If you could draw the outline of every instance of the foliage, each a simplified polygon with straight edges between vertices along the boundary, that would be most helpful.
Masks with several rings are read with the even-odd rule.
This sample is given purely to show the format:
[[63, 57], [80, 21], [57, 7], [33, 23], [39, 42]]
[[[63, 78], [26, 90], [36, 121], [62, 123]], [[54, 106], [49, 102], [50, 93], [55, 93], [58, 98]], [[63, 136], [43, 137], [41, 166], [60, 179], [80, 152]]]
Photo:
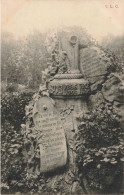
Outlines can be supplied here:
[[[2, 188], [2, 190], [3, 192], [9, 190], [9, 192], [12, 192], [20, 189], [25, 186], [25, 174], [26, 164], [23, 157], [22, 153], [23, 147], [23, 138], [18, 131], [17, 133], [16, 131], [12, 125], [7, 121], [6, 122], [3, 126], [2, 124], [2, 146], [1, 154], [2, 158], [2, 167], [1, 165], [2, 170], [1, 174], [2, 176], [1, 181], [3, 185], [4, 183], [4, 188]], [[5, 187], [5, 183], [7, 187]]]
[[2, 114], [1, 121], [3, 125], [6, 121], [6, 120], [10, 122], [14, 127], [15, 128], [18, 130], [20, 129], [20, 125], [25, 122], [25, 117], [24, 119], [25, 113], [25, 107], [31, 99], [33, 92], [31, 91], [32, 92], [24, 93], [26, 92], [22, 93], [17, 92], [9, 93], [7, 92], [2, 95], [1, 100], [1, 112]]
[[77, 153], [77, 162], [79, 170], [80, 175], [83, 179], [85, 176], [89, 178], [89, 186], [93, 189], [102, 190], [100, 191], [104, 192], [109, 189], [110, 190], [112, 186], [116, 187], [120, 187], [117, 183], [117, 179], [121, 174], [122, 162], [124, 161], [123, 154], [124, 149], [123, 138], [123, 133], [122, 129], [120, 125], [120, 116], [113, 114], [111, 105], [108, 106], [103, 104], [101, 108], [98, 107], [96, 110], [78, 116], [79, 125], [78, 127], [79, 131], [75, 134], [76, 142], [75, 146]]
[[2, 192], [12, 192], [12, 193], [18, 190], [22, 190], [25, 189], [26, 177], [26, 163], [27, 163], [24, 157], [24, 149], [23, 151], [24, 145], [24, 139], [20, 129], [21, 129], [21, 125], [22, 121], [24, 124], [25, 120], [25, 106], [30, 100], [32, 96], [32, 93], [26, 94], [27, 93], [19, 94], [18, 92], [14, 93], [6, 93], [2, 95], [1, 106], [2, 117], [1, 120], [1, 130], [2, 128], [1, 135], [1, 141], [2, 139], [1, 148], [2, 146], [1, 152], [2, 162], [1, 169], [2, 167], [1, 171], [2, 179], [1, 177], [2, 188]]

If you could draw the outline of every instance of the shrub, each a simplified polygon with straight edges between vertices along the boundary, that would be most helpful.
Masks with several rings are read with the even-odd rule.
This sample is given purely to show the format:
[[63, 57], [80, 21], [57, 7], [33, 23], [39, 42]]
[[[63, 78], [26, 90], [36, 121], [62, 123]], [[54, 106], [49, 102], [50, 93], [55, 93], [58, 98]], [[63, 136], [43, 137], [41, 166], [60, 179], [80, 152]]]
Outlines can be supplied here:
[[24, 144], [23, 136], [21, 133], [21, 123], [25, 123], [25, 106], [30, 100], [32, 96], [31, 92], [27, 94], [25, 93], [21, 94], [16, 92], [13, 93], [6, 93], [2, 95], [1, 106], [2, 117], [1, 124], [1, 130], [2, 128], [1, 135], [1, 141], [2, 139], [1, 148], [1, 155], [2, 159], [1, 172], [1, 177], [2, 175], [1, 182], [2, 192], [7, 193], [7, 192], [12, 193], [18, 190], [22, 191], [25, 187], [26, 181], [26, 172], [27, 174], [26, 167], [26, 161], [24, 157], [24, 152], [23, 148], [24, 148], [23, 144]]
[[121, 184], [121, 180], [122, 164], [124, 160], [123, 155], [124, 148], [123, 139], [123, 132], [120, 123], [120, 116], [112, 112], [112, 108], [104, 105], [103, 104], [102, 108], [98, 108], [97, 110], [89, 112], [81, 115], [77, 118], [79, 122], [79, 126], [78, 127], [79, 131], [75, 134], [76, 141], [75, 145], [77, 153], [77, 163], [81, 179], [82, 181], [84, 177], [88, 178], [88, 183], [91, 189], [99, 190], [97, 191], [102, 192], [112, 192], [112, 188], [114, 190], [119, 188]]

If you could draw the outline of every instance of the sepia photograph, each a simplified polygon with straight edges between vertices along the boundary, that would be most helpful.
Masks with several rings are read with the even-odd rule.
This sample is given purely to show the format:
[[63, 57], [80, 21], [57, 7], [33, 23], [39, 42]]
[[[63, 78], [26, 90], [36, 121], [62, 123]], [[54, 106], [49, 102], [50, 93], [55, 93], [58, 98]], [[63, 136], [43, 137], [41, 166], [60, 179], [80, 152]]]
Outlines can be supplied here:
[[4, 195], [112, 195], [120, 195], [124, 194], [124, 0], [1, 0], [1, 194]]

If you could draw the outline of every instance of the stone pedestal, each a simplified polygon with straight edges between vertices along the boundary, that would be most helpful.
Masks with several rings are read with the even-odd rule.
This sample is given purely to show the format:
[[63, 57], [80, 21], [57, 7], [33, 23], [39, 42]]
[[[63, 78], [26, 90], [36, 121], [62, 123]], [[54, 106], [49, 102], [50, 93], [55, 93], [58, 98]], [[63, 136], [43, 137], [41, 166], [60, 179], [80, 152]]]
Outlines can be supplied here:
[[50, 81], [51, 82], [47, 84], [48, 89], [51, 97], [61, 99], [86, 99], [86, 97], [90, 94], [90, 90], [89, 83], [88, 81], [82, 78], [82, 74], [59, 74], [55, 76], [54, 80]]

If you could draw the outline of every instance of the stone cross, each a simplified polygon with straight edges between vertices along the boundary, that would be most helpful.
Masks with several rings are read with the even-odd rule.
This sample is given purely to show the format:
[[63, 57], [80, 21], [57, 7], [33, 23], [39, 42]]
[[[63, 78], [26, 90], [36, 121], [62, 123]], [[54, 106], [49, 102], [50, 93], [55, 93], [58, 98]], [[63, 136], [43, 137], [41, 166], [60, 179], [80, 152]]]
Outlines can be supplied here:
[[79, 49], [79, 44], [78, 37], [74, 35], [70, 37], [70, 43], [72, 48], [73, 54], [73, 60], [71, 65], [71, 69], [72, 73], [80, 73], [78, 66], [79, 56], [79, 51], [78, 47]]
[[79, 40], [77, 35], [76, 37], [76, 35], [72, 33], [73, 34], [61, 34], [60, 37], [60, 47], [59, 47], [61, 51], [65, 51], [67, 54], [67, 59], [69, 60], [70, 72], [72, 74], [81, 74], [79, 68]]

